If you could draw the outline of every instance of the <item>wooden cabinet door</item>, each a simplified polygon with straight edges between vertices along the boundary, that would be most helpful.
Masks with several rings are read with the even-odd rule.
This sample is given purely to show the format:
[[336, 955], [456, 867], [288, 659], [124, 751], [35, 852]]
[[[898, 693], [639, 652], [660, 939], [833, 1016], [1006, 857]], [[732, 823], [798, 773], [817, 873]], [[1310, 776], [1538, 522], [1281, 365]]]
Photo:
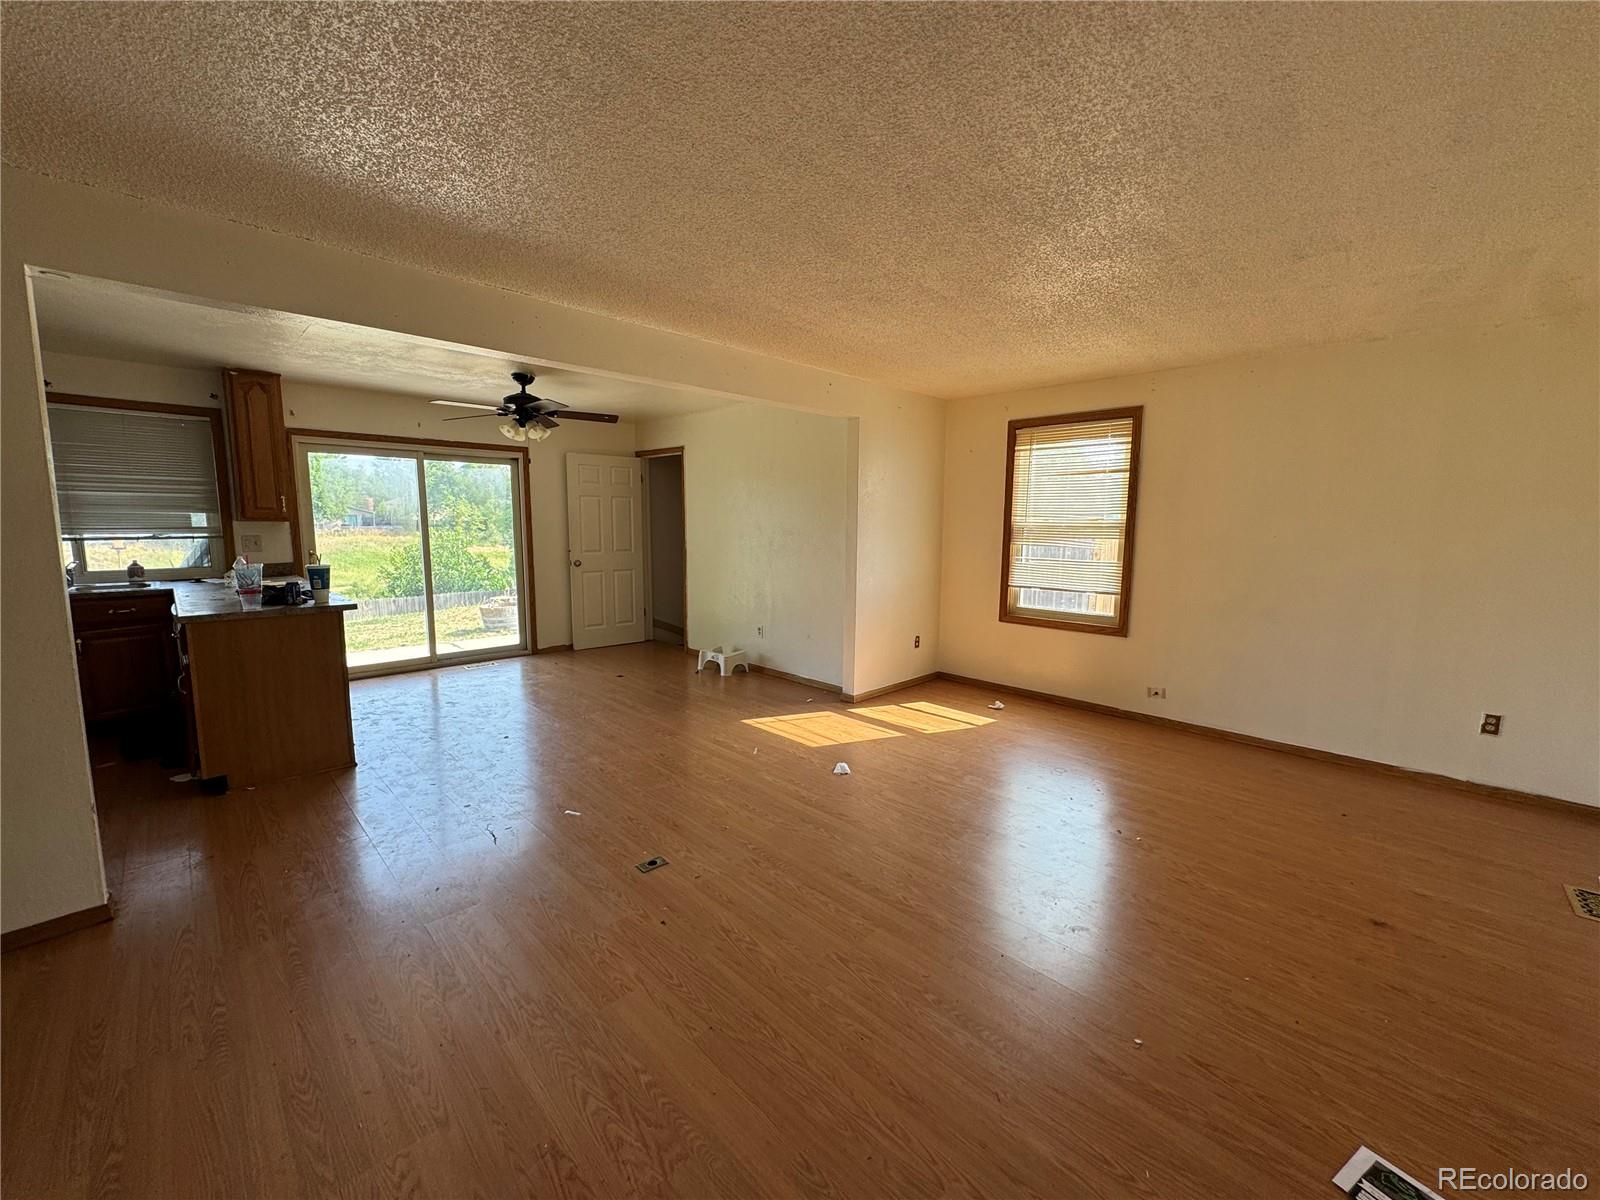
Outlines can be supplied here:
[[228, 368], [223, 374], [235, 488], [235, 505], [238, 518], [248, 520], [288, 520], [288, 461], [279, 375]]
[[171, 634], [160, 626], [146, 626], [83, 631], [77, 638], [79, 676], [86, 720], [92, 721], [156, 710], [167, 701], [173, 681]]

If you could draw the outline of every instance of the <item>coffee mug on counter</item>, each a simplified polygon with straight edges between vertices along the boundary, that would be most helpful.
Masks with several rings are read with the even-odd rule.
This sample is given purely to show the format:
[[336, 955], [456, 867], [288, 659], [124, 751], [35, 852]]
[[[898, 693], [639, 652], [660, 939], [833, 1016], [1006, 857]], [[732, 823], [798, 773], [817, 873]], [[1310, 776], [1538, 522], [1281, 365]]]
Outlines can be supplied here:
[[314, 602], [320, 604], [326, 604], [329, 600], [331, 576], [331, 567], [327, 564], [309, 563], [304, 567]]

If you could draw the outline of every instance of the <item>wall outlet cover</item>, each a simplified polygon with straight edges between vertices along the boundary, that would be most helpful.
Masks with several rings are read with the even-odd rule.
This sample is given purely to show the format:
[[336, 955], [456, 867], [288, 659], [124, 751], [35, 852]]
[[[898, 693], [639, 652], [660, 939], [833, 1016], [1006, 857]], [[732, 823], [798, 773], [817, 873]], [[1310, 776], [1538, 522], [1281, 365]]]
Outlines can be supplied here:
[[263, 542], [262, 535], [253, 533], [245, 533], [240, 535], [240, 548], [243, 553], [260, 553], [263, 548]]
[[1501, 726], [1503, 718], [1501, 714], [1484, 713], [1480, 725], [1480, 733], [1484, 735], [1497, 736], [1501, 733]]

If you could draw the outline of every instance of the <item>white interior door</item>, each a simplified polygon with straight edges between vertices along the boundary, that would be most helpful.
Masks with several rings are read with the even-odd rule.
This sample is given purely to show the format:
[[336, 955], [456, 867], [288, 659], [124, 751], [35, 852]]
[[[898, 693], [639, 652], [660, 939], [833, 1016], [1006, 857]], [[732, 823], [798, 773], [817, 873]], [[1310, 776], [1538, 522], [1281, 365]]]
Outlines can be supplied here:
[[567, 499], [573, 647], [581, 649], [645, 641], [648, 625], [645, 615], [641, 482], [639, 459], [631, 457], [568, 453], [567, 460]]

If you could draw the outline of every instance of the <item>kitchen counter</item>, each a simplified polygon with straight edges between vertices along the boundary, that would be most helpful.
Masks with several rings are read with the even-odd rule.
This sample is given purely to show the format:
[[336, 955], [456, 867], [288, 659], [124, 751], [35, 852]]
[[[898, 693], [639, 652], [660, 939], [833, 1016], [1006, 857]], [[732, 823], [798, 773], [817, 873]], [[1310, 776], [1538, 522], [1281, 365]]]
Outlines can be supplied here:
[[175, 619], [181, 623], [257, 617], [287, 617], [322, 612], [355, 610], [356, 602], [338, 593], [331, 593], [329, 603], [292, 606], [263, 606], [260, 596], [241, 596], [229, 585], [197, 581], [159, 581], [144, 587], [128, 585], [91, 585], [69, 589], [69, 595], [114, 597], [166, 594], [170, 596]]
[[173, 582], [174, 616], [180, 622], [220, 620], [250, 617], [290, 617], [321, 612], [355, 610], [357, 603], [338, 593], [331, 593], [327, 604], [318, 604], [263, 606], [260, 595], [247, 596], [238, 594], [230, 586], [195, 582]]
[[345, 616], [357, 603], [335, 594], [330, 603], [264, 607], [259, 596], [243, 597], [221, 582], [162, 580], [141, 588], [118, 583], [69, 589], [85, 716], [92, 720], [170, 710], [180, 704], [191, 774], [209, 788], [247, 787], [355, 765], [344, 635]]

